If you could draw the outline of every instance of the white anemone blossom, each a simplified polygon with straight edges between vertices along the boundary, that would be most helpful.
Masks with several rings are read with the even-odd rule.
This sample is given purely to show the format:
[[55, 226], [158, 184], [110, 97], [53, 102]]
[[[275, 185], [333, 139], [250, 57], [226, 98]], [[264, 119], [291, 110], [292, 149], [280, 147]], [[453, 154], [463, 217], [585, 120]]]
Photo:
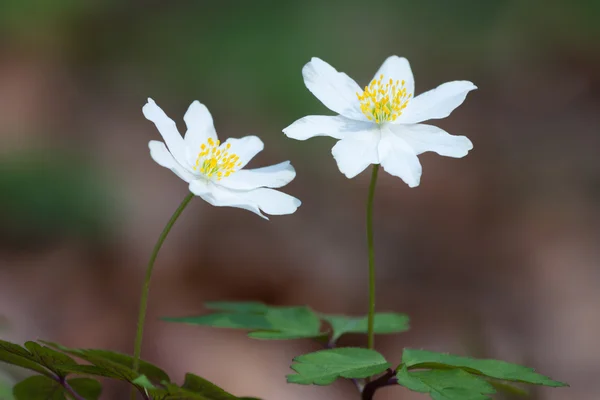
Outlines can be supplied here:
[[212, 117], [207, 108], [198, 101], [193, 101], [183, 118], [188, 130], [182, 138], [176, 125], [152, 99], [148, 99], [142, 110], [145, 117], [155, 124], [164, 141], [149, 141], [150, 156], [160, 165], [171, 170], [178, 176], [189, 184], [189, 190], [213, 206], [225, 206], [241, 208], [251, 211], [268, 220], [262, 212], [273, 215], [293, 214], [301, 204], [300, 200], [282, 192], [272, 189], [281, 187], [292, 181], [296, 174], [289, 161], [266, 167], [255, 169], [243, 169], [250, 160], [264, 148], [263, 142], [257, 136], [247, 136], [239, 139], [231, 138], [221, 143], [217, 137]]
[[329, 136], [339, 140], [333, 148], [332, 153], [341, 172], [349, 178], [355, 177], [371, 164], [381, 164], [386, 171], [392, 175], [399, 177], [411, 187], [419, 186], [422, 169], [417, 156], [429, 150], [443, 156], [463, 158], [473, 146], [470, 140], [463, 136], [454, 136], [437, 127], [420, 123], [427, 120], [445, 118], [464, 101], [468, 92], [477, 88], [470, 81], [456, 81], [445, 83], [414, 98], [414, 79], [408, 60], [397, 56], [390, 56], [382, 65], [371, 82], [362, 89], [352, 78], [318, 58], [313, 58], [302, 70], [304, 81], [308, 89], [327, 107], [340, 115], [334, 116], [305, 116], [283, 130], [288, 137], [302, 141], [315, 136]]

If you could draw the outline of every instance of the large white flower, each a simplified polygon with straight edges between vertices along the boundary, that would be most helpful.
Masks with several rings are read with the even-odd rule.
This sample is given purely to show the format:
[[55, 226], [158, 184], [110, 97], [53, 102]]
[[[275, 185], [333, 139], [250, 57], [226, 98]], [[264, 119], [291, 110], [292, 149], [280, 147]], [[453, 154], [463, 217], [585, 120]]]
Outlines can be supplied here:
[[371, 164], [381, 164], [387, 172], [402, 179], [411, 187], [420, 185], [421, 167], [417, 155], [432, 150], [440, 155], [459, 158], [464, 157], [473, 146], [470, 140], [463, 136], [454, 136], [437, 127], [420, 123], [427, 120], [445, 118], [465, 100], [467, 93], [477, 88], [473, 83], [466, 81], [456, 81], [445, 83], [414, 98], [414, 78], [407, 59], [391, 55], [382, 65], [369, 85], [361, 89], [355, 81], [319, 58], [313, 58], [302, 70], [306, 87], [327, 107], [340, 115], [334, 116], [308, 116], [298, 120], [283, 130], [288, 137], [303, 140], [316, 136], [329, 136], [340, 139], [331, 151], [341, 172], [352, 179]]
[[242, 208], [253, 212], [264, 218], [268, 219], [262, 212], [273, 215], [293, 214], [301, 204], [300, 200], [282, 192], [272, 189], [284, 186], [294, 179], [295, 171], [289, 161], [263, 168], [243, 170], [245, 165], [265, 147], [263, 143], [257, 136], [248, 136], [238, 139], [231, 138], [221, 144], [216, 133], [211, 115], [206, 107], [196, 100], [191, 104], [184, 116], [187, 129], [185, 137], [181, 136], [175, 124], [151, 98], [142, 109], [146, 118], [154, 123], [162, 136], [165, 143], [158, 141], [149, 141], [150, 155], [160, 165], [170, 169], [178, 176], [189, 184], [189, 190], [212, 205]]

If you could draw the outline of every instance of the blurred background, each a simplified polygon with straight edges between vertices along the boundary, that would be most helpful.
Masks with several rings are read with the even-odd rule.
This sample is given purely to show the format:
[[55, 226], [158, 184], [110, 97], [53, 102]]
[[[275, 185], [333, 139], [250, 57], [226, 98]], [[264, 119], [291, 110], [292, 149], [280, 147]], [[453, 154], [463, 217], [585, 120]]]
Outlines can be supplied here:
[[[100, 347], [132, 353], [138, 302], [146, 262], [158, 235], [188, 190], [184, 182], [149, 158], [147, 141], [161, 138], [152, 123], [144, 119], [140, 108], [151, 95], [184, 130], [182, 116], [195, 98], [208, 105], [221, 138], [258, 134], [267, 147], [250, 165], [256, 167], [291, 159], [299, 175], [285, 190], [304, 201], [297, 213], [265, 221], [245, 210], [213, 207], [195, 198], [175, 227], [159, 255], [152, 286], [143, 357], [164, 367], [178, 381], [187, 370], [211, 379], [235, 394], [278, 400], [357, 398], [352, 385], [344, 381], [325, 388], [285, 385], [292, 357], [319, 347], [307, 341], [273, 343], [248, 340], [242, 333], [163, 323], [157, 317], [201, 314], [206, 300], [257, 300], [279, 305], [307, 304], [322, 312], [361, 314], [367, 311], [367, 263], [364, 210], [369, 180], [368, 171], [349, 181], [338, 171], [330, 152], [334, 139], [318, 138], [303, 142], [287, 139], [280, 131], [296, 119], [309, 114], [331, 114], [304, 86], [300, 68], [316, 55], [365, 85], [388, 55], [407, 56], [415, 73], [417, 95], [449, 80], [471, 80], [479, 87], [451, 117], [434, 123], [451, 133], [469, 136], [476, 147], [465, 159], [456, 160], [429, 153], [420, 156], [424, 172], [420, 186], [414, 190], [387, 174], [380, 174], [375, 203], [375, 232], [379, 311], [405, 312], [412, 317], [412, 330], [406, 334], [378, 337], [375, 346], [391, 360], [399, 360], [404, 346], [507, 360], [528, 365], [573, 386], [569, 389], [532, 391], [533, 399], [599, 399], [600, 247], [600, 2], [595, 0], [429, 1], [233, 1], [1, 0], [0, 5], [0, 294], [1, 336], [8, 340], [48, 339], [73, 347]], [[380, 390], [376, 399], [426, 399], [398, 388]], [[0, 380], [8, 383], [23, 377], [23, 371], [3, 368]], [[108, 386], [104, 398], [125, 398], [124, 388]], [[364, 345], [366, 338], [349, 336], [342, 344]]]

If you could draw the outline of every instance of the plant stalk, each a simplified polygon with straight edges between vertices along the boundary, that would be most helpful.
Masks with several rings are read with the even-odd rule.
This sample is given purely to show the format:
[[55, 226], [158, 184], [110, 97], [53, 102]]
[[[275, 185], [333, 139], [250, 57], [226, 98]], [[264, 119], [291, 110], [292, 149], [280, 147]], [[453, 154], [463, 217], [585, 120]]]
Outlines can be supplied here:
[[[167, 236], [177, 220], [194, 196], [193, 193], [189, 193], [176, 210], [164, 228], [158, 239], [158, 240], [153, 249], [147, 268], [141, 295], [134, 349], [133, 362], [133, 370], [138, 373], [140, 360], [144, 327], [151, 279], [154, 266], [157, 256]], [[131, 399], [135, 399], [135, 387], [131, 394]]]
[[368, 323], [368, 349], [374, 349], [374, 328], [375, 306], [375, 277], [376, 279], [375, 269], [373, 231], [373, 207], [375, 190], [379, 168], [379, 164], [375, 164], [373, 167], [367, 202], [367, 229], [368, 256], [369, 266], [369, 300]]

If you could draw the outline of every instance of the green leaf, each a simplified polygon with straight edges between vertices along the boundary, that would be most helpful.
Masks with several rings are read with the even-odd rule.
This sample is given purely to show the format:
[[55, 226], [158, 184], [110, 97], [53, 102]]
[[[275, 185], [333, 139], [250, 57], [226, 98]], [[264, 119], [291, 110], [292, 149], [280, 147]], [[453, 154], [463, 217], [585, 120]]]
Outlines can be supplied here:
[[381, 354], [373, 350], [361, 348], [338, 348], [336, 349], [324, 350], [299, 356], [293, 359], [296, 363], [290, 367], [298, 373], [286, 376], [289, 383], [304, 384], [328, 385], [334, 382], [338, 378], [366, 378], [381, 373], [391, 366]]
[[35, 375], [24, 380], [16, 384], [13, 389], [13, 394], [16, 400], [65, 400], [64, 389], [57, 381], [53, 380], [46, 376], [39, 375]]
[[0, 340], [0, 361], [34, 371], [47, 376], [52, 376], [52, 373], [50, 372], [36, 361], [32, 354], [21, 346], [6, 341]]
[[141, 375], [135, 379], [131, 382], [135, 385], [139, 386], [146, 389], [156, 389], [156, 388], [145, 375]]
[[415, 392], [426, 393], [430, 394], [431, 398], [435, 400], [484, 400], [491, 399], [489, 395], [495, 393], [494, 388], [486, 381], [460, 369], [440, 370], [408, 371], [405, 365], [397, 374], [399, 384]]
[[215, 302], [208, 302], [204, 303], [205, 308], [212, 310], [224, 311], [240, 313], [247, 313], [264, 314], [268, 311], [269, 307], [263, 303], [259, 302], [226, 302], [219, 301]]
[[238, 398], [232, 394], [228, 393], [216, 385], [210, 382], [205, 379], [193, 374], [190, 373], [186, 374], [184, 383], [181, 388], [191, 391], [190, 392], [201, 394], [208, 399], [213, 400], [237, 400]]
[[66, 375], [60, 368], [61, 365], [76, 365], [77, 363], [70, 357], [65, 354], [45, 346], [42, 346], [37, 343], [29, 341], [25, 343], [25, 346], [29, 351], [37, 362], [55, 373], [61, 377], [65, 377]]
[[101, 384], [97, 381], [93, 379], [87, 378], [74, 378], [66, 381], [79, 395], [83, 397], [87, 400], [98, 400], [102, 392], [102, 388]]
[[114, 376], [112, 372], [94, 365], [82, 365], [79, 364], [75, 365], [61, 365], [56, 368], [60, 369], [63, 374], [70, 374], [88, 375], [113, 378]]
[[221, 312], [195, 317], [171, 318], [162, 318], [166, 321], [222, 328], [242, 329], [252, 331], [247, 335], [252, 338], [278, 340], [321, 337], [327, 333], [320, 331], [321, 322], [316, 314], [309, 308], [305, 306], [283, 307], [268, 307], [261, 303], [244, 303], [214, 302], [207, 305], [210, 309], [225, 310], [229, 312]]
[[528, 397], [530, 392], [521, 388], [508, 383], [494, 380], [488, 378], [487, 380], [489, 384], [495, 388], [499, 392], [503, 392], [513, 396]]
[[553, 380], [546, 376], [537, 373], [531, 368], [492, 359], [476, 359], [422, 350], [404, 349], [402, 361], [409, 369], [424, 368], [461, 368], [468, 372], [484, 375], [493, 378], [503, 380], [555, 387], [569, 386], [567, 384]]
[[[37, 375], [27, 378], [14, 386], [13, 391], [16, 400], [66, 400], [65, 394], [68, 393], [59, 382], [45, 376]], [[75, 378], [67, 381], [71, 388], [86, 400], [98, 400], [102, 390], [100, 383], [92, 379], [86, 378]]]
[[266, 317], [271, 326], [270, 330], [252, 332], [248, 334], [249, 337], [257, 339], [280, 340], [290, 339], [311, 338], [322, 336], [326, 333], [320, 331], [321, 322], [315, 313], [307, 307], [302, 306], [298, 307], [276, 307], [270, 308], [267, 312]]
[[227, 328], [238, 329], [255, 330], [270, 329], [271, 325], [266, 316], [257, 314], [237, 313], [215, 313], [206, 315], [193, 317], [169, 318], [162, 318], [164, 321], [184, 323], [192, 325], [197, 325], [208, 326], [216, 328]]
[[[341, 315], [320, 314], [321, 318], [328, 322], [332, 326], [333, 332], [331, 340], [333, 342], [337, 341], [342, 334], [351, 333], [368, 333], [368, 317], [352, 317]], [[390, 313], [376, 313], [374, 320], [374, 332], [377, 334], [387, 334], [404, 332], [409, 330], [409, 318], [406, 314]]]
[[[96, 375], [107, 376], [126, 380], [131, 382], [141, 374], [145, 375], [149, 380], [157, 382], [170, 381], [169, 376], [160, 368], [146, 361], [140, 360], [139, 369], [139, 375], [133, 371], [133, 357], [122, 353], [104, 350], [94, 349], [71, 349], [61, 345], [52, 342], [40, 341], [40, 342], [74, 356], [85, 360], [95, 365], [99, 369], [91, 369], [88, 373]], [[74, 372], [80, 371], [82, 373], [87, 373], [79, 367], [72, 368], [68, 367]]]

